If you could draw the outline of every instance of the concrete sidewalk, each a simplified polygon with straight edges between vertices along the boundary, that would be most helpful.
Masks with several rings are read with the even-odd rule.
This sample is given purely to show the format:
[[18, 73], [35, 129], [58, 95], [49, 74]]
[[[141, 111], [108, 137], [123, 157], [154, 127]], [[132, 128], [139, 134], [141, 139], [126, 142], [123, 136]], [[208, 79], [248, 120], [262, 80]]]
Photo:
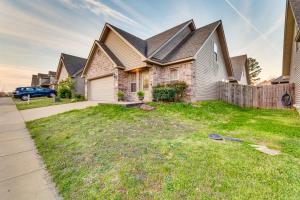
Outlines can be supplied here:
[[45, 107], [29, 109], [25, 110], [21, 110], [20, 112], [23, 117], [23, 118], [25, 121], [29, 121], [33, 120], [50, 116], [61, 113], [77, 109], [83, 109], [91, 106], [95, 106], [99, 104], [101, 102], [95, 101], [84, 101], [82, 102], [71, 103], [65, 104], [57, 105]]
[[52, 182], [45, 169], [42, 161], [37, 153], [34, 143], [29, 134], [22, 117], [16, 108], [11, 98], [0, 98], [0, 200], [47, 200], [60, 199], [60, 198]]

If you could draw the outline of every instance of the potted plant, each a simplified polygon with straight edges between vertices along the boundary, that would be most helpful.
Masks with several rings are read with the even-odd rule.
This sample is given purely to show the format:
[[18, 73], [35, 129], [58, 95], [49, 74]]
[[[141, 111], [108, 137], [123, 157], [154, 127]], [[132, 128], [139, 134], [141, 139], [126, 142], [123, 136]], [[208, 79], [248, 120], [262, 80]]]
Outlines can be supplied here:
[[138, 98], [141, 102], [142, 101], [144, 100], [145, 93], [143, 91], [139, 91], [137, 92]]
[[118, 91], [117, 95], [118, 97], [118, 101], [123, 101], [125, 96], [124, 92], [122, 91]]

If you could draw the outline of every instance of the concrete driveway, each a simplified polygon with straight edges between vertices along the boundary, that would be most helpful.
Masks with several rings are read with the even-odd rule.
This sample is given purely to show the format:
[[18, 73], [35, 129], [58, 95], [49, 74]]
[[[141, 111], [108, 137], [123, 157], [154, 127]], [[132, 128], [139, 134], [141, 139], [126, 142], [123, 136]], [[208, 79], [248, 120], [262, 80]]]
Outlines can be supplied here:
[[94, 101], [84, 101], [82, 102], [71, 103], [65, 104], [57, 105], [45, 107], [29, 109], [20, 111], [21, 114], [26, 122], [29, 121], [33, 120], [50, 116], [61, 113], [77, 109], [83, 109], [91, 106], [95, 106], [102, 102]]
[[35, 145], [27, 130], [23, 119], [11, 98], [0, 98], [0, 200], [47, 200], [60, 199], [60, 198], [51, 180], [46, 171], [42, 161], [39, 156], [35, 147]]

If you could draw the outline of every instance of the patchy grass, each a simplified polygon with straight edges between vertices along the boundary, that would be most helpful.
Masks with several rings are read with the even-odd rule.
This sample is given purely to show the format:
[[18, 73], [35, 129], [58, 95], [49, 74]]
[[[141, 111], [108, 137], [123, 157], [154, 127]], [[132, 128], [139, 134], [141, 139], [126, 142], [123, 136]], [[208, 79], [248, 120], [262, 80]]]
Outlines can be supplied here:
[[61, 101], [59, 102], [53, 102], [53, 99], [51, 98], [44, 97], [41, 97], [37, 98], [33, 98], [31, 99], [29, 105], [27, 101], [22, 101], [19, 99], [14, 99], [15, 103], [16, 103], [16, 107], [20, 110], [30, 109], [34, 108], [45, 107], [55, 105], [65, 104], [68, 103], [72, 103], [72, 100], [70, 99], [61, 99]]
[[[300, 122], [297, 113], [293, 111], [284, 111], [243, 109], [217, 101], [189, 105], [180, 103], [174, 104], [151, 104], [158, 108], [154, 111], [148, 112], [137, 109], [127, 109], [119, 106], [103, 105], [82, 110], [73, 111], [42, 119], [33, 121], [27, 124], [47, 167], [64, 199], [298, 199], [300, 195]], [[217, 142], [206, 138], [211, 132], [244, 139], [244, 143], [232, 142]], [[251, 148], [251, 143], [267, 145], [272, 148], [280, 149], [283, 154], [276, 156], [266, 155]]]

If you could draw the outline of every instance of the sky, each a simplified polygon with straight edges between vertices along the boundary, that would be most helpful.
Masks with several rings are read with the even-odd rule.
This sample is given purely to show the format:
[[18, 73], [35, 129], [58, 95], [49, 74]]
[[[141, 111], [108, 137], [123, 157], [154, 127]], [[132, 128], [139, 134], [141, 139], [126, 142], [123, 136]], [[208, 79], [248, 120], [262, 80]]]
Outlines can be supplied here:
[[194, 20], [197, 28], [221, 19], [223, 24], [230, 56], [245, 54], [256, 59], [260, 64], [263, 70], [260, 76], [263, 80], [281, 75], [285, 10], [285, 0], [122, 0], [19, 0], [0, 0], [0, 91], [12, 91], [15, 87], [30, 85], [31, 75], [39, 72], [46, 73], [50, 70], [56, 70], [61, 52], [82, 57], [87, 57], [94, 40], [99, 38], [104, 24], [108, 22], [143, 39], [147, 38], [190, 19]]

